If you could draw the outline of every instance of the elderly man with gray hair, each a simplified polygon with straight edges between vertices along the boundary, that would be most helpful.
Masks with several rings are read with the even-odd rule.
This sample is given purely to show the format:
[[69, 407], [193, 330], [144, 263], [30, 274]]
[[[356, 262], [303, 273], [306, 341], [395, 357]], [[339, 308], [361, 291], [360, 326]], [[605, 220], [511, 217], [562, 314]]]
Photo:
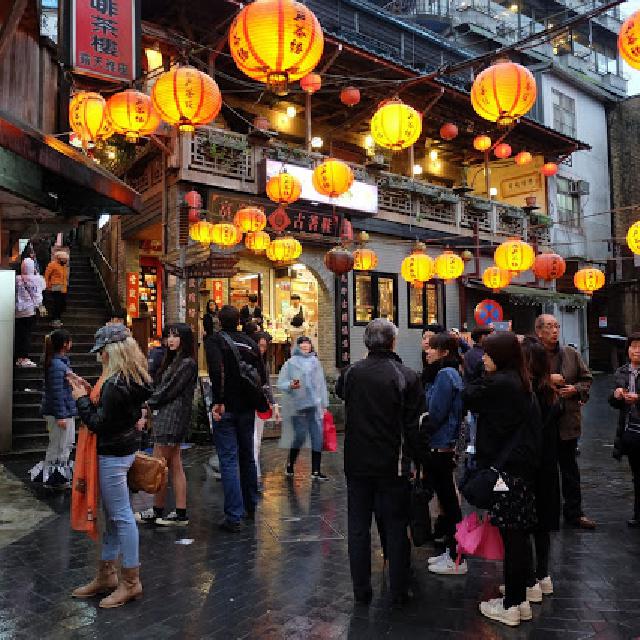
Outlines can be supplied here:
[[410, 562], [410, 545], [407, 532], [409, 520], [409, 475], [410, 459], [418, 449], [419, 419], [424, 410], [424, 395], [418, 374], [403, 365], [395, 350], [398, 328], [389, 320], [378, 318], [369, 323], [363, 336], [369, 354], [342, 372], [336, 386], [336, 394], [345, 401], [346, 420], [344, 462], [348, 491], [348, 549], [355, 602], [366, 605], [371, 602], [373, 594], [371, 583], [371, 520], [374, 509], [385, 533], [391, 592], [394, 604], [401, 605], [408, 599], [408, 573]]

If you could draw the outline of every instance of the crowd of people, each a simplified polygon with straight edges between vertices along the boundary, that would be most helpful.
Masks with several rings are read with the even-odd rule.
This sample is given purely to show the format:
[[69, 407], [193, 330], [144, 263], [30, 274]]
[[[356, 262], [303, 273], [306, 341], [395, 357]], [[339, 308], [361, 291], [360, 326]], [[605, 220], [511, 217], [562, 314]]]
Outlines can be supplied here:
[[[388, 567], [392, 602], [400, 607], [411, 598], [411, 485], [418, 480], [432, 491], [439, 514], [430, 535], [441, 543], [441, 552], [428, 558], [427, 571], [442, 576], [463, 576], [473, 568], [458, 546], [456, 531], [466, 509], [464, 500], [488, 471], [495, 475], [489, 488], [488, 519], [499, 531], [504, 547], [504, 585], [496, 585], [496, 598], [479, 603], [481, 614], [512, 627], [532, 618], [531, 606], [555, 591], [550, 571], [551, 533], [559, 529], [561, 513], [567, 525], [592, 530], [597, 524], [583, 513], [578, 458], [582, 406], [588, 401], [592, 375], [575, 348], [560, 345], [559, 324], [551, 314], [538, 317], [532, 337], [477, 328], [469, 345], [458, 333], [430, 324], [422, 338], [423, 371], [417, 372], [404, 365], [396, 352], [398, 329], [388, 319], [371, 320], [363, 336], [368, 355], [341, 372], [334, 391], [345, 403], [344, 467], [348, 498], [348, 551], [355, 602], [366, 606], [373, 598], [371, 579], [371, 522], [374, 515]], [[100, 607], [116, 607], [141, 596], [138, 526], [188, 526], [187, 483], [180, 452], [191, 423], [198, 373], [196, 341], [190, 325], [178, 323], [165, 326], [160, 344], [145, 357], [125, 324], [126, 314], [117, 312], [96, 334], [94, 349], [103, 371], [94, 386], [74, 373], [68, 356], [73, 338], [58, 322], [46, 340], [44, 359], [45, 377], [42, 410], [50, 437], [46, 457], [30, 472], [33, 480], [66, 487], [73, 476], [71, 457], [77, 418], [97, 437], [98, 472], [105, 527], [95, 579], [72, 592], [78, 599], [104, 594]], [[262, 313], [254, 298], [242, 309], [209, 303], [204, 318], [204, 347], [211, 386], [209, 401], [213, 439], [219, 460], [224, 503], [220, 530], [235, 534], [256, 519], [261, 489], [260, 450], [265, 419], [282, 421], [281, 445], [287, 450], [283, 473], [292, 478], [303, 446], [311, 448], [311, 481], [321, 483], [330, 479], [322, 471], [323, 419], [329, 403], [325, 374], [309, 337], [298, 335], [272, 389], [268, 355], [271, 338], [261, 327]], [[639, 410], [640, 334], [631, 335], [628, 344], [629, 363], [617, 371], [609, 402], [620, 414], [613, 456], [628, 456], [634, 479], [635, 501], [630, 527], [640, 527], [640, 415]], [[154, 495], [151, 508], [133, 513], [126, 477], [145, 434], [150, 434], [154, 457], [166, 459], [175, 508], [167, 512], [167, 485]], [[49, 279], [66, 266], [57, 257]], [[29, 256], [18, 279], [30, 278]]]

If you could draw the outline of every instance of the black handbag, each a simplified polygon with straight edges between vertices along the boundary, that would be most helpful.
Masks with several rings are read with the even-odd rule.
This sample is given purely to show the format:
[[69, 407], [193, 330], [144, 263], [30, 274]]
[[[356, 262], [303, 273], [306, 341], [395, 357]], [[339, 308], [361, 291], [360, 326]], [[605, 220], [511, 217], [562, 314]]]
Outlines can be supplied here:
[[419, 547], [425, 544], [431, 537], [431, 521], [429, 507], [429, 503], [433, 496], [433, 489], [425, 479], [421, 477], [421, 473], [420, 466], [417, 466], [416, 474], [411, 486], [410, 503], [410, 531], [412, 542], [415, 547]]

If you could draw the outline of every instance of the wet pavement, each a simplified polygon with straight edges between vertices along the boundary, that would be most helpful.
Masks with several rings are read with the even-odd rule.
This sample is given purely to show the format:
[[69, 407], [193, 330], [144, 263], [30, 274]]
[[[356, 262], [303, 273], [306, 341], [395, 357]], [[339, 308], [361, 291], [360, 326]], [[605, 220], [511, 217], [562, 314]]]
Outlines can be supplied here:
[[[219, 639], [346, 639], [503, 638], [624, 639], [640, 637], [640, 531], [626, 528], [632, 504], [631, 478], [626, 460], [620, 464], [610, 457], [616, 416], [605, 403], [609, 378], [599, 376], [587, 408], [581, 458], [585, 512], [599, 522], [596, 532], [566, 529], [554, 535], [551, 564], [556, 594], [533, 606], [534, 620], [511, 630], [482, 618], [477, 609], [479, 600], [497, 596], [502, 564], [471, 559], [467, 576], [439, 577], [426, 572], [426, 557], [434, 552], [432, 546], [413, 551], [413, 562], [416, 572], [416, 600], [401, 611], [390, 610], [379, 547], [375, 551], [373, 566], [374, 601], [369, 608], [354, 607], [346, 551], [346, 492], [339, 454], [326, 454], [323, 469], [333, 480], [323, 484], [310, 482], [308, 455], [302, 455], [294, 480], [283, 477], [285, 453], [273, 442], [264, 443], [265, 494], [255, 523], [238, 534], [223, 533], [215, 527], [221, 516], [222, 492], [220, 483], [207, 476], [204, 466], [210, 451], [202, 446], [185, 454], [189, 487], [190, 527], [178, 530], [141, 529], [141, 555], [144, 598], [117, 610], [98, 610], [96, 601], [73, 601], [68, 592], [87, 578], [98, 554], [95, 546], [86, 536], [69, 531], [67, 495], [17, 496], [0, 485], [0, 505], [22, 501], [27, 519], [36, 504], [48, 517], [27, 523], [25, 535], [0, 549], [0, 638]], [[10, 459], [4, 463], [14, 473], [24, 478], [31, 461]], [[136, 496], [137, 504], [149, 498]]]

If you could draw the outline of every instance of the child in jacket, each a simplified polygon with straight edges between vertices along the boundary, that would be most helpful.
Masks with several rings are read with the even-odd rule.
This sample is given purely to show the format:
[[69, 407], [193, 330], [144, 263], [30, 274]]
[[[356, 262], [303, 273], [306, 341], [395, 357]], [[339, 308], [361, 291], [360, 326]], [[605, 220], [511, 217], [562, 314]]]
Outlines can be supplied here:
[[66, 300], [68, 287], [69, 271], [67, 264], [68, 262], [68, 254], [63, 251], [59, 251], [54, 254], [54, 258], [47, 267], [44, 276], [46, 284], [46, 289], [50, 292], [51, 304], [51, 326], [58, 327], [62, 325], [61, 316], [64, 312], [66, 308]]

